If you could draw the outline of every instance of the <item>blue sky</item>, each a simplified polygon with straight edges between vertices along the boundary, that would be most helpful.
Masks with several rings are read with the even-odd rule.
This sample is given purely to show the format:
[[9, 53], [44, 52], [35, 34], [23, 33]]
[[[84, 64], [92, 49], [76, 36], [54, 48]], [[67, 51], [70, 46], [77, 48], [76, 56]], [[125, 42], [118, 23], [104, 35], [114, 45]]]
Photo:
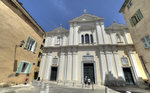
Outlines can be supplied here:
[[83, 10], [86, 9], [87, 11], [87, 13], [102, 17], [104, 18], [104, 22], [105, 26], [106, 27], [112, 24], [114, 19], [117, 23], [125, 24], [125, 21], [123, 16], [119, 11], [124, 1], [125, 0], [20, 0], [18, 1], [22, 2], [24, 7], [29, 13], [37, 22], [46, 32], [56, 28], [61, 24], [62, 24], [64, 28], [69, 29], [69, 23], [68, 21], [83, 14]]

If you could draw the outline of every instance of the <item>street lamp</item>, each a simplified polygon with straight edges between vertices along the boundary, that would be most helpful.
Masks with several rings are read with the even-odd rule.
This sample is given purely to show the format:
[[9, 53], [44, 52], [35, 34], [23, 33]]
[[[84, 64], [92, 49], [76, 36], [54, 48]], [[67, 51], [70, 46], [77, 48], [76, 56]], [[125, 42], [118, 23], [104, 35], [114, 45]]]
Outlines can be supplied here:
[[15, 45], [15, 46], [14, 59], [14, 66], [13, 70], [15, 73], [17, 69], [17, 65], [16, 54], [17, 47], [22, 47], [24, 44], [25, 43], [23, 39], [22, 42], [21, 40], [19, 45]]

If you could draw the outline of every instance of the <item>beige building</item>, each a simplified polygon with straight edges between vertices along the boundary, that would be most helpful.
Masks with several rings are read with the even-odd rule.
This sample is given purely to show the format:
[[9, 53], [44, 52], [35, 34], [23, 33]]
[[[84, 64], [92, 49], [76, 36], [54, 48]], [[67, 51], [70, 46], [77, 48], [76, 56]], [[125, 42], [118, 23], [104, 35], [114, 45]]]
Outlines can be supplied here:
[[138, 52], [140, 59], [143, 64], [143, 67], [145, 67], [145, 71], [146, 71], [148, 76], [150, 76], [150, 16], [149, 18], [150, 14], [150, 0], [125, 0], [124, 4], [123, 5], [120, 10], [120, 12], [122, 12], [126, 21], [127, 25], [127, 27], [128, 27], [131, 34], [131, 36], [135, 45], [136, 51]]
[[[41, 52], [41, 50], [40, 48], [43, 41], [43, 35], [45, 34], [44, 30], [40, 27], [28, 13], [17, 0], [0, 0], [0, 74], [0, 83], [3, 82], [5, 82], [10, 83], [8, 82], [17, 83], [24, 83], [25, 78], [28, 76], [30, 82], [33, 78], [34, 74], [34, 70], [36, 66], [37, 65], [39, 52]], [[21, 42], [22, 44], [19, 43]]]
[[62, 84], [72, 86], [82, 86], [86, 82], [87, 78], [90, 78], [92, 83], [97, 86], [108, 85], [119, 85], [117, 86], [129, 84], [134, 85], [144, 85], [140, 83], [148, 79], [144, 71], [138, 56], [135, 50], [129, 31], [127, 27], [121, 24], [115, 22], [108, 27], [104, 28], [104, 18], [99, 17], [94, 15], [88, 14], [85, 12], [84, 14], [70, 21], [69, 20], [70, 26], [70, 30], [65, 29], [61, 26], [51, 31], [46, 33], [45, 43], [38, 78], [42, 81], [46, 82], [53, 81], [57, 82], [58, 84]]

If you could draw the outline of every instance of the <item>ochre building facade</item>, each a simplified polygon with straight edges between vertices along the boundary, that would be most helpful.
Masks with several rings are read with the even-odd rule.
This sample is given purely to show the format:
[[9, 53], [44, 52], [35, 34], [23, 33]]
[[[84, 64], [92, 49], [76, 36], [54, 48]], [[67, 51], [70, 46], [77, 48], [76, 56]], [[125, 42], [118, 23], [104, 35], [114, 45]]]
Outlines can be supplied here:
[[0, 83], [4, 82], [9, 83], [17, 84], [22, 83], [24, 83], [26, 77], [28, 77], [30, 82], [33, 79], [35, 66], [37, 65], [38, 59], [38, 55], [41, 50], [40, 47], [43, 40], [43, 36], [45, 33], [44, 31], [34, 20], [22, 6], [21, 3], [16, 0], [0, 0], [0, 54], [0, 74], [1, 72], [0, 79]]

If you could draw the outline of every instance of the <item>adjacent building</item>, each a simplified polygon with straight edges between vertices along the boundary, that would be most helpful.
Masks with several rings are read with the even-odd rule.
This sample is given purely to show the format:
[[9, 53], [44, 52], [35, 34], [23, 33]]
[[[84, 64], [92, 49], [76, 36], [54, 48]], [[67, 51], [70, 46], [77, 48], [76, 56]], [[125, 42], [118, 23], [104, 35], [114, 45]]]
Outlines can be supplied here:
[[0, 74], [1, 72], [0, 79], [0, 83], [2, 82], [18, 84], [20, 83], [24, 83], [26, 77], [28, 77], [30, 82], [33, 79], [35, 66], [37, 65], [39, 52], [43, 52], [42, 51], [40, 48], [43, 41], [43, 36], [45, 33], [44, 31], [29, 14], [22, 6], [22, 4], [16, 0], [0, 0], [0, 54]]
[[150, 77], [150, 16], [149, 18], [150, 12], [150, 8], [149, 3], [150, 5], [150, 0], [125, 0], [125, 1], [122, 7], [121, 6], [120, 12], [122, 12], [126, 21], [127, 25], [127, 27], [128, 27], [131, 34], [131, 36], [135, 45], [136, 50], [139, 55], [140, 59], [143, 64], [143, 68], [144, 67], [148, 77]]
[[108, 27], [104, 28], [104, 18], [99, 17], [94, 15], [88, 14], [85, 12], [84, 14], [70, 21], [69, 20], [70, 26], [70, 30], [65, 29], [61, 26], [49, 32], [46, 32], [45, 42], [44, 49], [41, 61], [39, 74], [38, 79], [45, 82], [50, 81], [56, 81], [60, 84], [75, 86], [80, 86], [84, 84], [86, 78], [90, 78], [92, 83], [96, 85], [119, 85], [134, 84], [141, 85], [143, 81], [148, 79], [142, 66], [139, 57], [136, 52], [130, 35], [129, 31], [127, 27], [121, 24], [115, 22]]

